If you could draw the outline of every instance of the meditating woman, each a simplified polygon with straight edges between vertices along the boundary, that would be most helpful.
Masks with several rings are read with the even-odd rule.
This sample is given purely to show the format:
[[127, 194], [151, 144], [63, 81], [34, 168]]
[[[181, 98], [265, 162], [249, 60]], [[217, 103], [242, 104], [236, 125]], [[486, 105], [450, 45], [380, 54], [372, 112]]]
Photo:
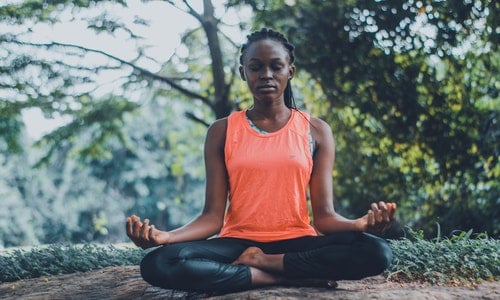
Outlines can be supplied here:
[[[141, 264], [141, 274], [148, 283], [159, 287], [192, 291], [219, 292], [239, 291], [267, 285], [290, 285], [312, 280], [317, 282], [333, 280], [354, 280], [379, 274], [389, 266], [392, 258], [391, 251], [385, 240], [374, 235], [385, 230], [394, 219], [395, 204], [382, 202], [371, 203], [366, 214], [356, 219], [347, 219], [334, 211], [333, 198], [332, 174], [335, 152], [332, 131], [327, 123], [295, 107], [290, 83], [295, 74], [294, 47], [281, 33], [266, 28], [249, 35], [241, 51], [239, 72], [253, 96], [253, 105], [250, 109], [234, 112], [228, 117], [215, 121], [208, 129], [204, 151], [206, 171], [206, 195], [203, 211], [192, 221], [180, 228], [170, 231], [159, 230], [146, 219], [133, 215], [126, 220], [127, 234], [134, 243], [143, 248], [157, 247], [145, 256]], [[312, 222], [308, 210], [308, 196], [312, 213]]]

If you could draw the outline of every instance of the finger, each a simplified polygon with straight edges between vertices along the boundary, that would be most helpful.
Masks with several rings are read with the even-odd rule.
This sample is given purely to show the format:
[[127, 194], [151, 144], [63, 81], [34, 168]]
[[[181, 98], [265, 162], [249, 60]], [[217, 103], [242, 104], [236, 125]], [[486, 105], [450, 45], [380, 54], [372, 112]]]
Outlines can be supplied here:
[[[378, 205], [375, 203], [371, 203], [370, 206], [370, 210], [373, 215], [371, 216], [374, 217], [376, 220], [376, 213], [379, 209], [378, 210]], [[374, 224], [369, 224], [372, 225]]]
[[393, 208], [394, 209], [391, 209], [389, 217], [391, 221], [395, 219], [395, 216], [397, 208], [397, 204], [396, 203], [391, 203]]
[[383, 202], [380, 202], [379, 205], [381, 205], [382, 209], [383, 222], [389, 223], [391, 220], [390, 216], [392, 211], [387, 203]]
[[135, 239], [138, 239], [140, 235], [140, 229], [142, 225], [142, 222], [135, 220], [134, 222], [133, 218], [130, 227], [131, 225], [131, 237]]
[[380, 201], [377, 203], [380, 210], [380, 215], [379, 222], [389, 222], [389, 205], [383, 201]]
[[138, 238], [137, 223], [131, 218], [129, 219], [127, 219], [127, 234], [129, 238], [137, 244], [136, 242]]
[[149, 231], [150, 227], [149, 223], [149, 219], [145, 219], [140, 231], [140, 237], [145, 240], [148, 241], [149, 239]]
[[128, 237], [131, 237], [133, 232], [133, 225], [132, 221], [130, 217], [129, 216], [126, 220], [126, 232]]
[[140, 219], [139, 217], [135, 215], [132, 215], [128, 218], [130, 218], [132, 222], [136, 222], [139, 221], [140, 223]]
[[136, 238], [140, 238], [141, 235], [141, 231], [143, 224], [141, 221], [137, 220], [133, 222], [133, 236]]
[[133, 226], [133, 228], [136, 228], [137, 223], [141, 224], [141, 222], [140, 218], [135, 215], [131, 215], [128, 219], [130, 219], [130, 221]]
[[377, 222], [382, 222], [384, 217], [383, 213], [384, 211], [380, 208], [378, 203], [372, 203], [371, 206], [372, 210], [374, 214], [374, 221]]
[[387, 203], [383, 201], [379, 201], [378, 204], [378, 206], [381, 211], [381, 219], [378, 221], [390, 222], [390, 216], [391, 210], [388, 203]]
[[155, 227], [154, 225], [151, 225], [149, 229], [148, 236], [149, 241], [154, 241], [155, 239], [154, 235]]
[[375, 220], [373, 211], [371, 210], [369, 210], [367, 214], [368, 216], [367, 224], [371, 227], [372, 226], [375, 224]]

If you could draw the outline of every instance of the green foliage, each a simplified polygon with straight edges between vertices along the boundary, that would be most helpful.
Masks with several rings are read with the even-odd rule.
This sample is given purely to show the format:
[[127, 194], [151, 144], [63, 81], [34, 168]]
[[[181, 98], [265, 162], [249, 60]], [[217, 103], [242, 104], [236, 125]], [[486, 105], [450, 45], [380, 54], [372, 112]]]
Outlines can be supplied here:
[[394, 256], [392, 265], [386, 272], [389, 280], [400, 281], [420, 281], [435, 284], [453, 284], [476, 283], [482, 280], [500, 280], [500, 241], [489, 237], [485, 234], [480, 234], [472, 238], [472, 231], [462, 232], [449, 238], [437, 238], [433, 240], [425, 240], [423, 231], [415, 232], [410, 230], [411, 238], [390, 241]]
[[[36, 229], [31, 226], [31, 217], [29, 204], [22, 200], [24, 192], [26, 192], [24, 183], [29, 176], [26, 171], [23, 165], [26, 161], [25, 157], [21, 154], [15, 155], [5, 155], [7, 146], [3, 143], [0, 143], [0, 198], [2, 208], [0, 211], [0, 247], [18, 245], [24, 245], [38, 242]], [[15, 186], [18, 188], [11, 188]]]
[[[1, 54], [0, 67], [0, 138], [8, 143], [9, 151], [20, 151], [21, 115], [25, 108], [39, 108], [46, 118], [71, 117], [74, 122], [44, 140], [55, 147], [65, 142], [77, 133], [76, 129], [102, 123], [102, 132], [88, 148], [82, 150], [90, 155], [101, 155], [103, 151], [98, 144], [112, 135], [120, 136], [118, 130], [121, 114], [132, 109], [132, 102], [121, 95], [111, 95], [102, 103], [96, 103], [94, 93], [107, 84], [102, 79], [102, 73], [112, 70], [123, 75], [131, 72], [130, 68], [120, 60], [114, 65], [111, 61], [111, 55], [98, 50], [88, 49], [80, 45], [65, 44], [43, 38], [39, 39], [32, 33], [45, 23], [49, 29], [56, 23], [76, 21], [81, 10], [99, 11], [99, 16], [87, 20], [88, 29], [112, 37], [119, 27], [128, 33], [129, 38], [140, 38], [127, 29], [123, 23], [116, 21], [109, 15], [113, 8], [126, 6], [125, 1], [68, 1], [64, 0], [46, 1], [31, 1], [17, 1], [11, 4], [0, 4], [0, 21], [3, 26], [0, 35]], [[136, 86], [132, 76], [127, 84], [132, 89]], [[53, 151], [49, 148], [46, 160]]]
[[61, 143], [74, 144], [73, 141], [77, 140], [80, 135], [87, 134], [91, 136], [90, 141], [86, 141], [85, 145], [79, 145], [73, 151], [77, 152], [79, 156], [92, 158], [107, 157], [111, 155], [105, 145], [110, 138], [117, 137], [123, 144], [125, 139], [122, 129], [124, 124], [123, 119], [125, 114], [135, 111], [139, 106], [138, 104], [119, 97], [112, 97], [108, 99], [102, 99], [95, 104], [88, 97], [84, 97], [88, 99], [83, 101], [84, 105], [82, 108], [73, 112], [74, 120], [67, 124], [59, 127], [36, 142], [35, 146], [46, 148], [47, 154], [34, 166], [39, 166], [47, 162], [51, 159], [54, 152], [60, 145]]
[[[204, 198], [204, 174], [202, 145], [206, 127], [189, 120], [182, 115], [188, 109], [199, 114], [208, 113], [202, 109], [187, 108], [181, 101], [169, 101], [166, 93], [157, 97], [155, 101], [147, 101], [140, 107], [131, 104], [132, 112], [117, 110], [121, 115], [110, 124], [123, 135], [122, 141], [111, 134], [97, 144], [102, 151], [99, 155], [81, 155], [82, 149], [88, 149], [107, 127], [98, 124], [107, 124], [106, 116], [113, 115], [114, 106], [124, 102], [102, 101], [103, 105], [97, 107], [101, 114], [82, 114], [82, 121], [92, 126], [80, 126], [78, 121], [71, 122], [50, 133], [38, 143], [40, 149], [31, 147], [28, 140], [23, 140], [23, 148], [29, 151], [14, 154], [8, 151], [5, 143], [0, 143], [0, 165], [0, 200], [3, 208], [0, 212], [0, 248], [6, 247], [64, 242], [121, 242], [127, 239], [124, 228], [125, 218], [132, 213], [148, 218], [159, 228], [168, 229], [184, 224], [200, 211]], [[46, 154], [45, 141], [54, 142], [49, 137], [60, 134], [68, 136], [61, 145], [50, 144], [53, 152], [51, 158], [37, 168], [32, 168], [33, 164]]]
[[[208, 53], [210, 43], [202, 27], [186, 32], [181, 39], [183, 46], [164, 63], [150, 58], [138, 32], [149, 27], [149, 21], [136, 14], [129, 25], [121, 9], [126, 9], [126, 1], [30, 1], [0, 4], [0, 57], [0, 202], [0, 247], [72, 241], [120, 241], [124, 239], [123, 220], [128, 213], [137, 213], [163, 228], [172, 228], [190, 219], [203, 204], [203, 183], [202, 142], [207, 124], [215, 117], [223, 117], [231, 110], [251, 106], [251, 96], [236, 72], [237, 56], [236, 45], [222, 34], [218, 35], [223, 56], [217, 68], [224, 74], [214, 72], [215, 53]], [[337, 147], [336, 167], [334, 174], [337, 209], [350, 218], [365, 213], [369, 202], [381, 199], [398, 203], [400, 223], [423, 228], [432, 235], [434, 222], [439, 221], [445, 231], [473, 228], [476, 233], [486, 231], [493, 236], [500, 234], [500, 212], [497, 208], [500, 192], [499, 135], [499, 83], [495, 75], [500, 66], [496, 20], [499, 5], [492, 1], [301, 1], [247, 0], [228, 2], [228, 6], [250, 4], [256, 15], [254, 27], [271, 26], [283, 31], [295, 45], [299, 73], [293, 82], [300, 99], [312, 113], [328, 121], [334, 130]], [[37, 26], [68, 22], [84, 22], [97, 36], [120, 37], [137, 46], [134, 57], [124, 60], [100, 50], [43, 39], [37, 36]], [[46, 118], [66, 116], [70, 121], [39, 140], [33, 149], [23, 127], [22, 114], [26, 108], [38, 108]], [[100, 75], [116, 71], [119, 87], [104, 95], [100, 89], [108, 89]], [[156, 74], [140, 67], [143, 61], [153, 62], [160, 71]], [[195, 126], [182, 115], [197, 121]], [[187, 8], [182, 0], [177, 5]], [[38, 169], [30, 168], [38, 162]]]
[[103, 268], [111, 266], [117, 266], [138, 265], [144, 254], [144, 252], [138, 248], [118, 248], [112, 245], [102, 245], [94, 244], [74, 245], [54, 244], [46, 247], [36, 247], [30, 250], [13, 250], [12, 252], [5, 254], [0, 253], [0, 282], [9, 282], [29, 278], [34, 278], [43, 276], [67, 274], [78, 272], [84, 272]]
[[[200, 147], [206, 128], [189, 122], [183, 115], [188, 111], [204, 120], [214, 118], [211, 114], [196, 106], [187, 108], [171, 98], [185, 99], [158, 84], [145, 79], [160, 77], [137, 66], [150, 58], [145, 50], [149, 45], [140, 44], [141, 38], [136, 32], [149, 27], [149, 22], [138, 15], [133, 16], [133, 21], [120, 14], [126, 7], [126, 1], [18, 1], [12, 4], [0, 3], [0, 21], [4, 26], [0, 35], [1, 54], [0, 67], [0, 160], [2, 164], [0, 182], [0, 200], [3, 208], [0, 212], [0, 247], [66, 242], [108, 241], [113, 242], [126, 240], [123, 224], [127, 215], [134, 213], [150, 218], [159, 228], [170, 228], [190, 220], [202, 204], [203, 167]], [[126, 61], [98, 49], [90, 49], [80, 44], [58, 43], [58, 36], [51, 40], [50, 35], [37, 39], [38, 27], [49, 28], [65, 22], [76, 24], [82, 22], [99, 37], [106, 36], [113, 42], [116, 35], [137, 46], [135, 56]], [[67, 122], [35, 142], [27, 139], [22, 120], [22, 112], [27, 108], [39, 109], [47, 119], [64, 117]], [[116, 76], [111, 83], [108, 78], [110, 72]], [[164, 62], [155, 62], [158, 67]]]
[[496, 140], [499, 130], [498, 83], [496, 73], [500, 62], [495, 32], [496, 24], [493, 18], [499, 7], [492, 1], [442, 1], [438, 2], [406, 1], [302, 1], [298, 3], [279, 0], [273, 1], [249, 1], [243, 1], [253, 6], [256, 14], [255, 27], [270, 26], [284, 32], [296, 47], [297, 67], [307, 71], [324, 92], [323, 99], [305, 99], [308, 108], [331, 124], [336, 139], [337, 153], [335, 176], [335, 193], [341, 212], [354, 217], [364, 213], [369, 202], [381, 200], [398, 202], [400, 220], [407, 225], [422, 227], [432, 235], [434, 223], [438, 221], [448, 233], [455, 229], [473, 228], [477, 232], [487, 231], [494, 236], [500, 235], [498, 201], [499, 148]]
[[25, 152], [15, 155], [8, 153], [0, 152], [0, 160], [2, 164], [0, 171], [0, 193], [2, 208], [0, 212], [0, 248], [21, 245], [31, 245], [73, 241], [81, 242], [85, 241], [109, 239], [111, 241], [122, 241], [124, 237], [123, 224], [127, 209], [133, 205], [132, 201], [112, 191], [106, 191], [104, 183], [91, 175], [91, 171], [78, 161], [67, 157], [70, 148], [62, 147], [55, 152], [55, 161], [48, 166], [37, 168], [31, 168], [34, 161], [41, 153], [34, 150], [30, 150], [31, 157]]
[[192, 122], [182, 115], [187, 110], [202, 114], [204, 110], [185, 106], [181, 101], [169, 100], [170, 95], [165, 94], [156, 96], [156, 101], [151, 101], [144, 104], [139, 111], [128, 116], [122, 129], [127, 137], [125, 145], [116, 141], [105, 144], [111, 155], [107, 157], [85, 157], [84, 159], [91, 169], [93, 176], [105, 182], [107, 190], [118, 192], [122, 197], [133, 200], [133, 205], [125, 210], [127, 214], [136, 214], [150, 219], [157, 227], [166, 229], [182, 225], [193, 217], [201, 208], [204, 198], [203, 192], [204, 174], [202, 145], [206, 130], [205, 126]]

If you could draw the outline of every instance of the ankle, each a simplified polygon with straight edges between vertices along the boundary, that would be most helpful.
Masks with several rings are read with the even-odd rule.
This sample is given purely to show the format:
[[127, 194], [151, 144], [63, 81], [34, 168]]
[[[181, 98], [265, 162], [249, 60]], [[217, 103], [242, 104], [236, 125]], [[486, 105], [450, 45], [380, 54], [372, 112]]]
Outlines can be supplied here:
[[257, 287], [262, 286], [277, 285], [282, 284], [283, 280], [283, 278], [277, 275], [263, 271], [263, 270], [254, 267], [250, 267], [251, 277], [252, 286]]

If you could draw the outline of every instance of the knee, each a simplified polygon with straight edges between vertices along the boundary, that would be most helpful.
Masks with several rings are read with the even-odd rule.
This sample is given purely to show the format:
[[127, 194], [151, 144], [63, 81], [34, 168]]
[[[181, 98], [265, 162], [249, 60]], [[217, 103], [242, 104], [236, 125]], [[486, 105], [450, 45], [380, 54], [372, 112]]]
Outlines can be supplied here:
[[374, 275], [381, 273], [389, 267], [392, 261], [393, 256], [392, 255], [392, 251], [387, 241], [381, 238], [377, 237], [373, 237], [368, 248], [369, 253], [368, 257], [370, 257], [370, 264], [372, 267]]
[[143, 279], [150, 284], [156, 286], [160, 286], [161, 284], [160, 280], [163, 276], [159, 273], [162, 271], [160, 266], [162, 263], [161, 258], [156, 251], [154, 251], [147, 254], [142, 260], [140, 264], [140, 272]]
[[166, 288], [170, 288], [177, 275], [175, 265], [179, 260], [177, 256], [177, 251], [175, 251], [174, 247], [164, 246], [149, 252], [142, 260], [140, 264], [140, 272], [143, 279], [152, 285]]
[[187, 248], [181, 248], [168, 246], [160, 248], [149, 253], [142, 259], [140, 266], [140, 270], [142, 278], [151, 285], [157, 286], [168, 289], [185, 289], [190, 287], [193, 283], [192, 276], [196, 274], [196, 262], [189, 259], [193, 252]]

